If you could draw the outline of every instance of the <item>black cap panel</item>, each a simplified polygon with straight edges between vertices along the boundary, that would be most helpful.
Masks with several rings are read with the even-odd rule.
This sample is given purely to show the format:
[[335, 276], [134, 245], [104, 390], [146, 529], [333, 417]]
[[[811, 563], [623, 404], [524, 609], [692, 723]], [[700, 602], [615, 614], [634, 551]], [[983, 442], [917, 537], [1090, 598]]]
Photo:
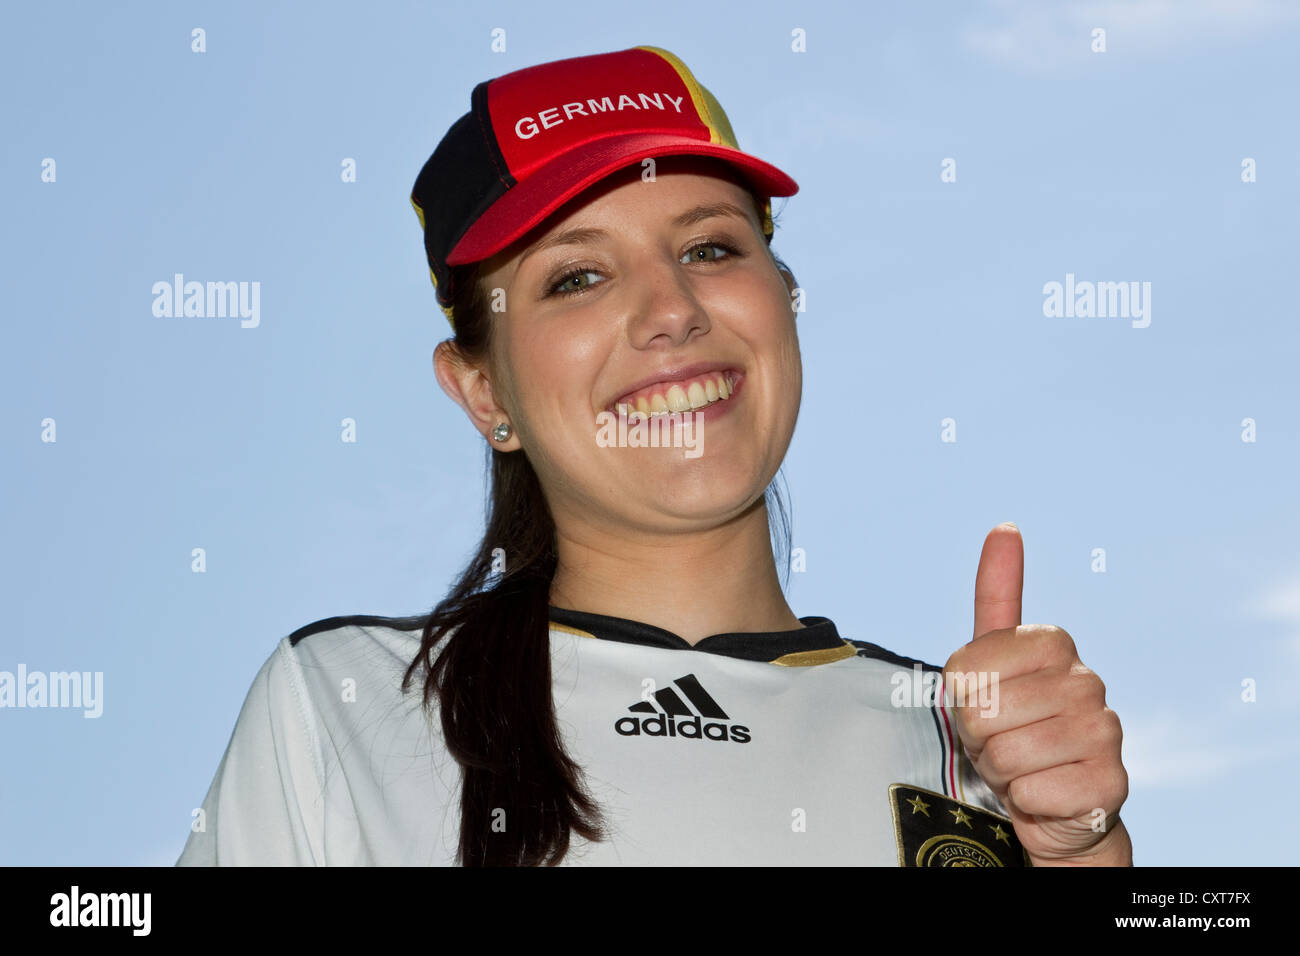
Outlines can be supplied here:
[[509, 172], [492, 132], [487, 109], [487, 81], [475, 87], [471, 97], [473, 108], [454, 123], [422, 168], [412, 189], [411, 200], [420, 213], [424, 229], [424, 245], [440, 304], [445, 310], [451, 307], [453, 293], [450, 268], [446, 264], [447, 257], [471, 225], [516, 182]]

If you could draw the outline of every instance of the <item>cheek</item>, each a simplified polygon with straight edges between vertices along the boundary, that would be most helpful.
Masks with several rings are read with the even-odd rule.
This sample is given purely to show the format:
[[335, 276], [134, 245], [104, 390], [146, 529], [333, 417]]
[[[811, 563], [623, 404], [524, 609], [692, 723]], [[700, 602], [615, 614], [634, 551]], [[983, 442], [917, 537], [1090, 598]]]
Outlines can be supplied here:
[[570, 455], [577, 451], [589, 431], [594, 432], [595, 401], [594, 386], [599, 374], [602, 353], [601, 346], [592, 335], [581, 335], [575, 330], [565, 337], [539, 334], [519, 337], [512, 342], [513, 400], [515, 411], [526, 433], [538, 444], [555, 447], [555, 455]]
[[800, 412], [802, 401], [802, 373], [797, 343], [788, 348], [786, 361], [781, 371], [781, 377], [777, 385], [781, 393], [780, 397], [782, 413], [786, 421], [787, 433], [792, 433]]
[[802, 363], [794, 313], [789, 310], [787, 300], [774, 304], [769, 298], [760, 303], [756, 303], [752, 316], [759, 317], [750, 322], [750, 343], [756, 354], [770, 356], [772, 381], [772, 386], [782, 391], [788, 400], [798, 402], [802, 386]]
[[787, 359], [788, 373], [796, 397], [801, 396], [802, 388], [802, 362], [797, 337], [792, 333], [789, 337], [787, 344]]
[[777, 340], [773, 347], [776, 361], [772, 371], [772, 386], [776, 393], [775, 400], [779, 408], [778, 415], [785, 419], [787, 430], [792, 431], [799, 414], [802, 398], [802, 362], [798, 340], [793, 321], [787, 320], [787, 327], [777, 335]]

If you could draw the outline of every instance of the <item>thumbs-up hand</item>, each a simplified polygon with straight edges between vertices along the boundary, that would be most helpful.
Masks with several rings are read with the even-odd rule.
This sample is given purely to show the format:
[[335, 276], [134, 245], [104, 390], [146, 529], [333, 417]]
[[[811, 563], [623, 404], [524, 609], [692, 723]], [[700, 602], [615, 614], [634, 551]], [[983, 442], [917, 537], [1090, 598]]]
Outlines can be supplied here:
[[[1131, 840], [1117, 814], [1128, 793], [1128, 777], [1121, 761], [1121, 725], [1116, 713], [1105, 705], [1105, 688], [1100, 678], [1080, 662], [1072, 636], [1058, 626], [1022, 625], [1023, 543], [1016, 525], [1008, 523], [994, 528], [985, 539], [975, 585], [974, 639], [951, 655], [944, 669], [945, 702], [952, 706], [961, 741], [978, 773], [1007, 809], [1017, 835], [1034, 865], [1132, 865]], [[976, 690], [982, 678], [997, 695]]]

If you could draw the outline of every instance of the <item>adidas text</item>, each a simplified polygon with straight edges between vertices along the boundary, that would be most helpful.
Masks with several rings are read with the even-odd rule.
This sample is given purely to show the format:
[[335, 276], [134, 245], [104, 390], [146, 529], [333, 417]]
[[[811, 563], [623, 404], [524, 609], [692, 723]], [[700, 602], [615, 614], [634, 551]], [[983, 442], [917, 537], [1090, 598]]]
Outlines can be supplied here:
[[651, 717], [641, 718], [629, 716], [622, 717], [615, 722], [615, 729], [621, 736], [656, 736], [677, 737], [746, 743], [751, 741], [749, 728], [743, 725], [712, 722], [702, 724], [699, 717], [676, 720], [671, 716], [657, 714]]

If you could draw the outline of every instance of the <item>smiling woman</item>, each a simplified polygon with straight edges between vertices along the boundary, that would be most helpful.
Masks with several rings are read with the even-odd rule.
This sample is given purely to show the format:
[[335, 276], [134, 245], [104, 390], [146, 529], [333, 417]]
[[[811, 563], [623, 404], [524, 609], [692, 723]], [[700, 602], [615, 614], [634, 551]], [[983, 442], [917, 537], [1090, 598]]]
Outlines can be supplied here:
[[[495, 444], [499, 452], [523, 451], [548, 492], [547, 501], [561, 526], [613, 531], [625, 541], [629, 523], [645, 534], [678, 534], [681, 521], [698, 521], [697, 529], [740, 518], [755, 503], [777, 472], [794, 429], [799, 403], [801, 375], [791, 298], [796, 281], [770, 254], [762, 226], [762, 200], [747, 193], [738, 176], [708, 158], [665, 157], [653, 181], [642, 180], [639, 164], [619, 170], [553, 214], [541, 236], [529, 235], [487, 261], [477, 279], [482, 299], [504, 301], [504, 311], [470, 330], [462, 314], [456, 341], [444, 343], [434, 356], [440, 383], [486, 438], [499, 421], [510, 425], [511, 436]], [[681, 456], [609, 452], [593, 439], [598, 414], [618, 407], [647, 416], [692, 411], [687, 423], [709, 438], [711, 451], [688, 467]], [[773, 596], [767, 623], [799, 624]], [[694, 629], [680, 618], [671, 621], [688, 638]], [[720, 619], [692, 622], [696, 628], [723, 623]], [[763, 514], [748, 520], [765, 527]]]
[[[435, 377], [491, 449], [486, 533], [452, 590], [430, 613], [406, 617], [329, 617], [287, 636], [258, 675], [181, 863], [666, 864], [1024, 862], [1011, 822], [954, 737], [955, 717], [935, 694], [939, 668], [842, 635], [828, 618], [795, 615], [782, 592], [789, 529], [773, 483], [792, 440], [803, 390], [792, 273], [772, 251], [771, 197], [794, 195], [798, 185], [778, 169], [739, 150], [725, 112], [674, 55], [651, 46], [533, 66], [483, 83], [419, 174], [412, 194], [439, 303], [455, 334], [434, 350]], [[701, 455], [669, 443], [600, 440], [602, 416], [613, 414], [625, 425], [661, 424], [708, 440]], [[575, 122], [520, 123], [558, 109]]]

